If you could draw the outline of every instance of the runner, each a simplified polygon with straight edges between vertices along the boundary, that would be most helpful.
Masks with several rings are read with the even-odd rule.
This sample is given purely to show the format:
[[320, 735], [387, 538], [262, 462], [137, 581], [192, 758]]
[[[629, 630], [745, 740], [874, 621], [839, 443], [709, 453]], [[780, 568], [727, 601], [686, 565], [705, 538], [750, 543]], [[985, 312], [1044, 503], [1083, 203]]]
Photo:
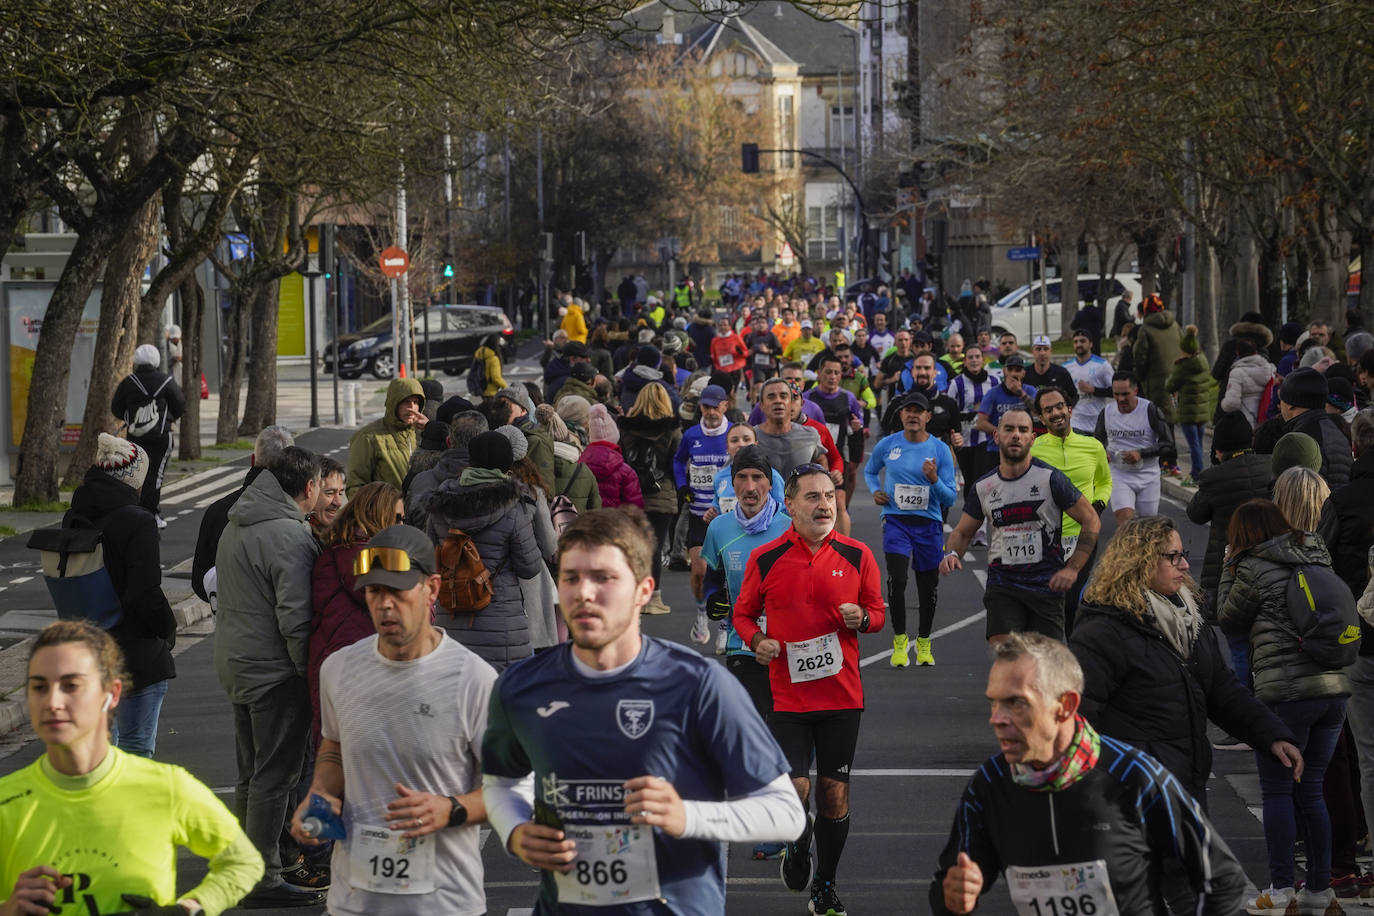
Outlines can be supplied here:
[[812, 319], [806, 318], [800, 322], [800, 335], [784, 347], [784, 358], [789, 361], [798, 361], [804, 364], [826, 347], [824, 341], [814, 335], [814, 324]]
[[975, 347], [966, 351], [962, 370], [950, 384], [947, 394], [955, 403], [958, 413], [959, 428], [963, 438], [963, 446], [956, 450], [956, 456], [963, 478], [963, 492], [967, 497], [979, 475], [979, 471], [986, 459], [988, 434], [977, 426], [976, 420], [984, 398], [991, 386], [996, 384], [984, 368], [984, 355], [981, 349]]
[[[1050, 338], [1046, 335], [1039, 335], [1033, 338], [1032, 351], [1032, 362], [1027, 368], [1022, 380], [1023, 384], [1035, 390], [1045, 387], [1056, 387], [1072, 400], [1075, 389], [1073, 379], [1064, 367], [1052, 361], [1052, 346]], [[1037, 433], [1043, 432], [1037, 412], [1034, 416], [1037, 427]]]
[[786, 888], [800, 892], [810, 883], [810, 912], [822, 916], [845, 916], [835, 888], [836, 874], [849, 829], [849, 783], [863, 707], [857, 633], [880, 631], [885, 616], [877, 563], [867, 545], [834, 532], [836, 506], [835, 485], [823, 465], [801, 465], [790, 471], [784, 497], [793, 524], [785, 534], [751, 553], [734, 607], [733, 624], [741, 639], [755, 652], [758, 663], [768, 666], [774, 706], [768, 725], [787, 756], [793, 784], [805, 807], [812, 793], [809, 772], [813, 757], [818, 771], [815, 878], [810, 855], [813, 822], [785, 850], [780, 870]]
[[912, 337], [910, 330], [900, 329], [895, 332], [891, 351], [884, 351], [874, 383], [876, 389], [887, 394], [889, 402], [896, 396], [896, 387], [907, 363], [912, 357], [911, 341]]
[[[728, 464], [716, 470], [713, 483], [714, 497], [712, 506], [704, 517], [708, 524], [718, 516], [732, 512], [738, 502], [733, 483], [731, 466]], [[757, 444], [757, 434], [754, 428], [746, 424], [733, 424], [727, 434], [727, 452], [732, 463], [741, 448]], [[769, 497], [781, 507], [782, 501], [783, 481], [776, 469], [773, 469]]]
[[892, 667], [906, 667], [909, 663], [905, 595], [908, 563], [915, 573], [920, 613], [916, 643], [916, 665], [934, 665], [930, 636], [935, 614], [944, 530], [944, 514], [956, 498], [955, 468], [950, 449], [927, 434], [926, 425], [931, 416], [930, 405], [923, 394], [910, 393], [898, 404], [903, 429], [878, 442], [864, 470], [865, 480], [881, 512], [883, 548], [888, 576], [888, 603], [893, 623]]
[[[843, 495], [842, 512], [846, 512], [854, 491], [863, 449], [863, 405], [853, 393], [841, 387], [846, 360], [833, 354], [821, 354], [817, 386], [807, 392], [806, 398], [819, 405], [825, 417], [825, 426], [842, 457], [842, 479], [837, 483]], [[858, 459], [853, 458], [855, 438], [857, 442]]]
[[1002, 872], [1015, 908], [1019, 914], [1154, 916], [1167, 910], [1157, 877], [1167, 864], [1181, 863], [1199, 900], [1195, 913], [1226, 916], [1239, 912], [1246, 884], [1244, 872], [1199, 805], [1160, 763], [1136, 748], [1097, 733], [1078, 711], [1084, 687], [1083, 673], [1072, 653], [1061, 644], [1037, 634], [1015, 634], [996, 646], [986, 693], [992, 709], [989, 721], [1003, 751], [983, 764], [965, 789], [928, 895], [933, 914], [970, 914]]
[[1105, 447], [1113, 469], [1113, 486], [1110, 503], [1118, 525], [1138, 514], [1146, 516], [1158, 514], [1161, 484], [1160, 459], [1169, 460], [1176, 452], [1168, 423], [1153, 402], [1138, 396], [1138, 383], [1133, 373], [1117, 370], [1112, 379], [1112, 400], [1098, 417], [1094, 435]]
[[[1014, 632], [1032, 630], [1062, 641], [1064, 637], [1063, 593], [1072, 586], [1095, 546], [1101, 523], [1089, 503], [1062, 472], [1029, 455], [1034, 437], [1030, 413], [1022, 407], [1004, 411], [996, 437], [1001, 444], [999, 466], [980, 478], [965, 503], [961, 519], [948, 539], [947, 552], [940, 568], [943, 575], [962, 568], [961, 556], [985, 517], [991, 522], [987, 581], [983, 599], [987, 611], [986, 638], [994, 644]], [[1065, 512], [1082, 526], [1073, 554], [1064, 557], [1060, 529]]]
[[749, 349], [731, 325], [727, 318], [721, 318], [716, 323], [716, 335], [710, 342], [710, 357], [716, 373], [728, 376], [732, 382], [729, 386], [725, 386], [732, 396], [739, 386], [749, 357]]
[[688, 509], [686, 542], [691, 572], [691, 586], [698, 610], [689, 636], [695, 643], [704, 644], [711, 640], [704, 604], [703, 580], [705, 568], [700, 559], [700, 549], [705, 537], [707, 523], [704, 517], [712, 505], [714, 495], [713, 484], [715, 472], [728, 462], [726, 435], [730, 424], [725, 418], [725, 411], [731, 396], [720, 386], [707, 385], [700, 395], [701, 422], [691, 427], [684, 433], [673, 462], [674, 475], [678, 489], [679, 503]]
[[762, 382], [776, 374], [778, 361], [783, 349], [776, 335], [770, 332], [766, 315], [761, 311], [756, 310], [751, 319], [751, 331], [745, 341], [750, 353], [749, 360], [751, 379], [749, 398], [751, 402], [756, 402]]
[[1074, 381], [1077, 400], [1073, 406], [1072, 425], [1074, 431], [1084, 435], [1093, 436], [1097, 420], [1111, 396], [1113, 370], [1110, 362], [1093, 352], [1093, 337], [1084, 329], [1074, 329], [1073, 336], [1074, 359], [1067, 362], [1064, 367]]
[[[559, 599], [571, 639], [503, 673], [494, 686], [483, 748], [484, 796], [491, 825], [507, 850], [541, 872], [535, 916], [595, 908], [606, 914], [664, 913], [718, 916], [726, 910], [723, 842], [749, 843], [787, 839], [802, 831], [806, 819], [787, 780], [788, 764], [739, 683], [721, 667], [675, 644], [641, 635], [638, 613], [655, 586], [650, 574], [653, 534], [640, 511], [625, 508], [585, 513], [564, 530], [559, 542]], [[533, 807], [516, 787], [533, 770], [536, 790]]]
[[819, 432], [802, 423], [793, 419], [794, 410], [803, 402], [800, 394], [783, 378], [767, 380], [762, 387], [761, 398], [764, 420], [756, 428], [758, 443], [767, 456], [771, 466], [781, 474], [790, 474], [794, 467], [826, 459]]

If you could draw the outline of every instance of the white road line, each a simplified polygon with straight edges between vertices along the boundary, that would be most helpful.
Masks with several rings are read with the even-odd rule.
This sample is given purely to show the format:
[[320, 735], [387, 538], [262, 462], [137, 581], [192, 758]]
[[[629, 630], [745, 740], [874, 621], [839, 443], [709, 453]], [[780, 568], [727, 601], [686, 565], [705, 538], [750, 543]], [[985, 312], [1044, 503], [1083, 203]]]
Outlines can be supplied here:
[[851, 771], [851, 776], [882, 777], [946, 777], [968, 779], [977, 771], [970, 769], [940, 768], [856, 768]]
[[[942, 637], [984, 619], [987, 611], [983, 610], [931, 633], [931, 640]], [[892, 651], [890, 648], [860, 660], [860, 667], [866, 667], [891, 657]], [[986, 588], [986, 572], [982, 570], [971, 570], [981, 587]]]
[[230, 490], [237, 488], [237, 478], [221, 477], [194, 489], [179, 493], [169, 499], [164, 493], [162, 501], [174, 504], [183, 504], [190, 503], [208, 494], [216, 494], [215, 498]]
[[10, 584], [15, 585], [22, 584], [32, 580], [35, 577], [29, 576], [24, 576], [12, 579]]
[[177, 513], [177, 517], [185, 516], [186, 515], [191, 514], [196, 510], [192, 509], [184, 509]]
[[164, 487], [161, 494], [165, 501], [169, 495], [178, 494], [183, 490], [202, 485], [213, 479], [221, 478], [236, 474], [242, 474], [246, 470], [241, 466], [227, 466], [204, 471], [179, 480]]

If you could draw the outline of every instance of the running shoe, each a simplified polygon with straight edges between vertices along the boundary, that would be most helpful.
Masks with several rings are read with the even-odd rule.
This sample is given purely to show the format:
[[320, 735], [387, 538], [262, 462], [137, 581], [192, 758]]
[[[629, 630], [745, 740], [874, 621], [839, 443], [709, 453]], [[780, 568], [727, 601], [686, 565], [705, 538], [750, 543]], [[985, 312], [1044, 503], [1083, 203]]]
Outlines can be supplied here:
[[786, 844], [780, 862], [780, 875], [784, 884], [789, 890], [800, 893], [808, 887], [812, 872], [812, 855], [810, 850], [812, 831], [812, 820], [809, 814], [807, 830], [798, 841]]
[[330, 888], [331, 872], [328, 865], [312, 866], [301, 859], [297, 864], [280, 872], [284, 884], [288, 887], [301, 892], [326, 891]]
[[1297, 891], [1293, 901], [1296, 905], [1296, 911], [1304, 916], [1340, 916], [1345, 912], [1331, 887], [1315, 893], [1303, 887]]
[[707, 616], [704, 611], [698, 611], [690, 633], [691, 640], [697, 644], [704, 645], [710, 641], [710, 635]]
[[910, 663], [908, 655], [908, 636], [904, 634], [899, 635], [895, 635], [893, 639], [893, 649], [890, 661], [890, 665], [895, 668], [902, 668], [907, 667]]
[[931, 647], [931, 639], [918, 636], [916, 640], [916, 664], [919, 666], [932, 666], [935, 664]]
[[777, 858], [781, 857], [787, 844], [771, 842], [757, 844], [753, 847], [752, 854], [753, 859], [758, 860], [764, 860]]
[[846, 916], [846, 911], [843, 904], [840, 900], [832, 882], [812, 881], [810, 901], [808, 905], [809, 913], [813, 916]]
[[1245, 912], [1251, 916], [1285, 916], [1289, 909], [1290, 904], [1295, 903], [1296, 893], [1293, 888], [1287, 888], [1275, 889], [1271, 888], [1259, 893], [1256, 898], [1246, 904]]
[[165, 529], [168, 524], [166, 520], [159, 514], [156, 514], [155, 516], [156, 524], [157, 529]]
[[725, 656], [729, 631], [728, 627], [723, 628], [719, 627], [717, 629], [715, 643], [715, 654], [719, 656]]

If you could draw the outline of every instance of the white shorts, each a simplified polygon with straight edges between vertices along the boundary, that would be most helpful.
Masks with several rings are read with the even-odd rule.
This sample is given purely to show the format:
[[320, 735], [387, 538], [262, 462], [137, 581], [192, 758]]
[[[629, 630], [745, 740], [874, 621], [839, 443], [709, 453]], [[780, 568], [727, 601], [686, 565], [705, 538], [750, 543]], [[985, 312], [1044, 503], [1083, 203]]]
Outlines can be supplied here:
[[1142, 475], [1130, 475], [1118, 473], [1114, 466], [1112, 492], [1109, 506], [1114, 512], [1127, 508], [1134, 509], [1137, 516], [1150, 516], [1158, 514], [1161, 488], [1161, 477], [1158, 473]]

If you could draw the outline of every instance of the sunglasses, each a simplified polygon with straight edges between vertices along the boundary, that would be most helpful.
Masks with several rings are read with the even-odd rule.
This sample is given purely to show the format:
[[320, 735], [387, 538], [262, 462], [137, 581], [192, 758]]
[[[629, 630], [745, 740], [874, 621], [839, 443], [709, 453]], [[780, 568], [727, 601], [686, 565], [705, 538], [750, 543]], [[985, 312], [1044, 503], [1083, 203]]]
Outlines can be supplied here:
[[367, 574], [376, 565], [389, 572], [407, 572], [412, 570], [411, 560], [408, 554], [404, 549], [387, 547], [370, 547], [362, 550], [354, 560], [353, 569], [355, 576], [361, 576]]
[[817, 463], [807, 463], [795, 466], [788, 476], [789, 481], [806, 475], [818, 473], [829, 475], [829, 469], [826, 467]]

